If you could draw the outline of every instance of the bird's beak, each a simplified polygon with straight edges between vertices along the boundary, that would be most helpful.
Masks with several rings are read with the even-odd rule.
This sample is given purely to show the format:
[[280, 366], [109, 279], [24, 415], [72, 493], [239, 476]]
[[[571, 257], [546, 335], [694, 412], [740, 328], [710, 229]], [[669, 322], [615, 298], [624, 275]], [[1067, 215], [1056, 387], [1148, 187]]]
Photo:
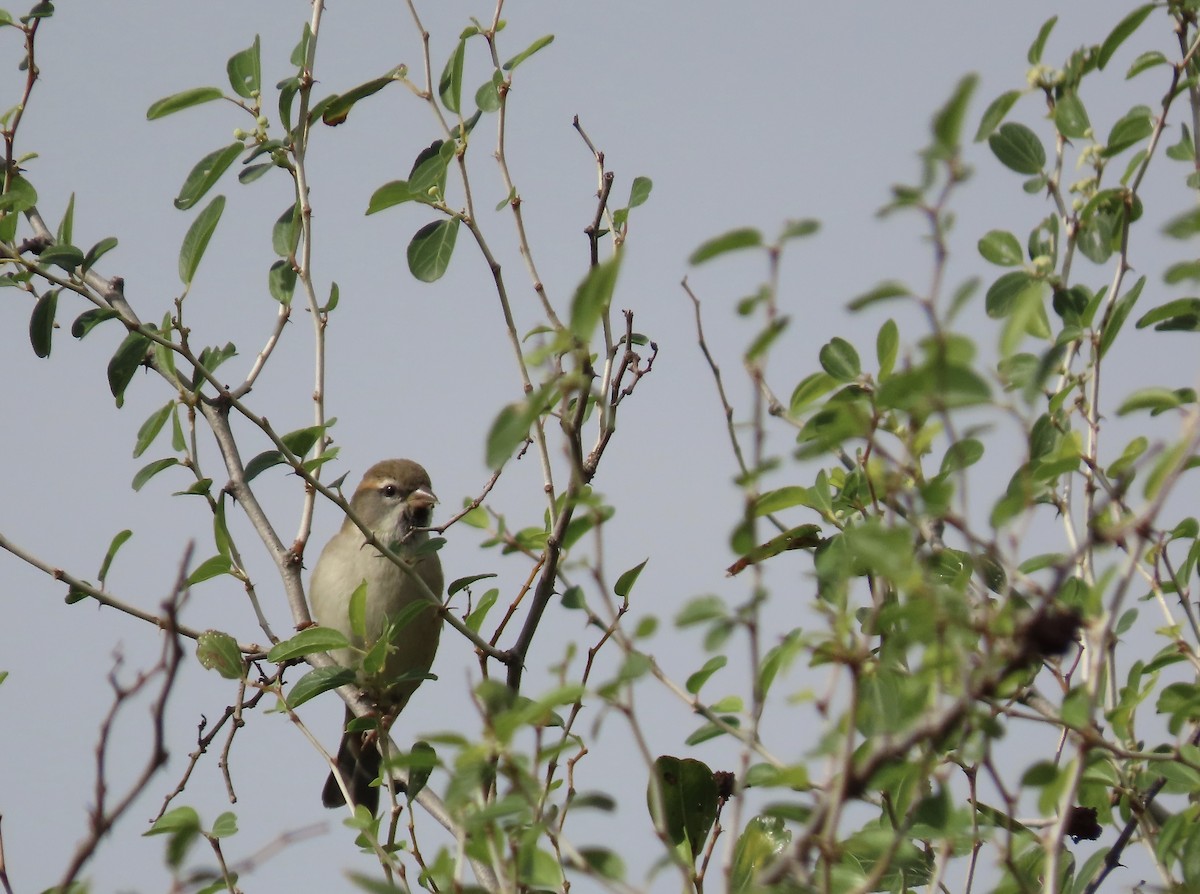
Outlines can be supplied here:
[[418, 510], [429, 509], [438, 503], [438, 499], [431, 491], [424, 488], [418, 488], [411, 493], [406, 501], [409, 508], [413, 510]]

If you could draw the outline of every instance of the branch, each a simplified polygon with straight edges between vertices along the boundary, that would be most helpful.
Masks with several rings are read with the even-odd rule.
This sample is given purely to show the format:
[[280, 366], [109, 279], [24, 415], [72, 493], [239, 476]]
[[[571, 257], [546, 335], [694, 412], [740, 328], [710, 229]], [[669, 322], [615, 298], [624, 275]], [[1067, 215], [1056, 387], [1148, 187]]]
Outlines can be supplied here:
[[[121, 686], [116, 677], [116, 667], [108, 678], [115, 694], [113, 702], [101, 726], [100, 737], [96, 747], [95, 803], [89, 812], [90, 832], [78, 845], [58, 888], [61, 892], [70, 890], [83, 867], [94, 855], [102, 839], [148, 785], [167, 759], [165, 743], [165, 718], [166, 708], [184, 655], [175, 621], [178, 611], [187, 596], [187, 570], [193, 548], [189, 544], [182, 559], [172, 594], [163, 604], [163, 615], [167, 622], [162, 652], [157, 664], [147, 672], [140, 673], [130, 687]], [[107, 774], [108, 752], [113, 725], [123, 706], [147, 688], [156, 678], [161, 678], [157, 696], [151, 706], [152, 739], [150, 753], [140, 773], [114, 805], [110, 807], [106, 805], [108, 790]]]

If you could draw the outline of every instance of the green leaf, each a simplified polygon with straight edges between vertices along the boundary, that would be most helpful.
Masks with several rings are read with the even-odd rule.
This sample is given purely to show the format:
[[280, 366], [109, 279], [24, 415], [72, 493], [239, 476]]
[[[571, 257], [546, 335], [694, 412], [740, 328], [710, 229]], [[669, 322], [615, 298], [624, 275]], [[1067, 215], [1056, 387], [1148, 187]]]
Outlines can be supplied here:
[[695, 266], [725, 253], [744, 249], [761, 247], [763, 243], [761, 234], [758, 230], [751, 228], [739, 228], [727, 232], [705, 242], [695, 250], [689, 258], [689, 263]]
[[1104, 158], [1112, 157], [1150, 136], [1154, 128], [1151, 110], [1145, 106], [1136, 106], [1113, 125], [1101, 154]]
[[591, 267], [574, 294], [571, 306], [570, 327], [573, 334], [585, 345], [589, 342], [596, 327], [610, 306], [619, 273], [622, 254], [617, 254]]
[[1040, 63], [1046, 42], [1058, 19], [1057, 14], [1048, 19], [1041, 27], [1034, 41], [1030, 47], [1027, 54], [1028, 62], [1032, 65], [1036, 65]]
[[623, 599], [627, 598], [635, 583], [648, 561], [648, 558], [637, 565], [627, 570], [621, 574], [614, 586], [614, 593], [619, 597]]
[[355, 682], [355, 671], [339, 666], [331, 666], [313, 669], [300, 678], [288, 694], [286, 700], [289, 707], [294, 708], [327, 691]]
[[118, 245], [118, 239], [114, 237], [106, 237], [95, 244], [87, 252], [81, 265], [83, 272], [90, 270], [99, 258]]
[[275, 466], [286, 463], [283, 454], [277, 450], [269, 450], [256, 455], [245, 467], [245, 480], [249, 482], [266, 470]]
[[290, 432], [281, 436], [280, 439], [287, 448], [298, 457], [304, 457], [324, 434], [328, 427], [328, 424], [307, 427]]
[[1137, 300], [1146, 282], [1146, 277], [1142, 276], [1129, 291], [1118, 299], [1114, 304], [1103, 325], [1099, 346], [1100, 355], [1102, 359], [1115, 340], [1119, 332]]
[[461, 108], [462, 82], [466, 43], [465, 39], [460, 39], [444, 68], [439, 81], [439, 94], [443, 104], [449, 111], [459, 115]]
[[1156, 50], [1144, 52], [1138, 56], [1130, 66], [1126, 74], [1126, 79], [1131, 79], [1142, 72], [1158, 66], [1171, 64], [1164, 54]]
[[[817, 547], [821, 543], [820, 528], [813, 524], [804, 524], [784, 531], [762, 544], [752, 546], [744, 551], [743, 557], [729, 569], [729, 574], [736, 574], [751, 564], [759, 564], [783, 552], [798, 549], [809, 549]], [[811, 505], [816, 501], [807, 496], [805, 505]], [[740, 546], [735, 542], [735, 547]]]
[[260, 38], [256, 34], [253, 44], [248, 48], [233, 55], [227, 62], [227, 72], [231, 86], [238, 95], [251, 100], [261, 87]]
[[786, 329], [790, 322], [790, 317], [780, 316], [768, 321], [747, 347], [744, 357], [747, 363], [753, 363], [768, 352], [777, 339]]
[[174, 202], [175, 207], [181, 210], [189, 210], [207, 193], [243, 150], [243, 144], [239, 141], [208, 154], [193, 167]]
[[899, 341], [899, 334], [897, 325], [894, 320], [889, 319], [881, 326], [876, 339], [876, 353], [879, 366], [878, 380], [886, 379], [893, 369], [898, 355]]
[[453, 251], [460, 222], [458, 218], [450, 218], [433, 222], [423, 227], [414, 235], [407, 248], [407, 260], [410, 271], [415, 278], [423, 282], [433, 282], [439, 279], [446, 271]]
[[1177, 408], [1183, 404], [1181, 397], [1174, 391], [1160, 387], [1150, 387], [1141, 389], [1128, 396], [1118, 408], [1116, 412], [1119, 417], [1140, 410], [1149, 410], [1156, 413]]
[[109, 362], [107, 368], [107, 377], [111, 393], [115, 397], [118, 408], [123, 405], [124, 393], [138, 368], [146, 361], [147, 352], [151, 345], [151, 340], [141, 332], [135, 331], [128, 333]]
[[925, 415], [940, 409], [972, 406], [987, 402], [992, 396], [987, 382], [968, 366], [947, 364], [943, 366], [924, 367], [895, 373], [879, 387], [877, 399], [880, 405]]
[[177, 872], [182, 866], [192, 845], [198, 840], [201, 834], [198, 814], [192, 807], [180, 807], [169, 812], [159, 819], [145, 835], [160, 834], [168, 834], [165, 859], [166, 864]]
[[98, 579], [102, 586], [107, 576], [108, 572], [115, 557], [121, 546], [131, 538], [133, 533], [131, 530], [125, 529], [114, 535], [100, 567], [98, 575]]
[[1055, 104], [1054, 111], [1054, 117], [1057, 129], [1063, 135], [1069, 138], [1076, 139], [1084, 138], [1091, 129], [1091, 124], [1084, 106], [1076, 93], [1069, 92], [1062, 95]]
[[204, 561], [194, 569], [187, 579], [187, 584], [191, 586], [227, 573], [231, 570], [232, 566], [230, 557], [218, 554]]
[[789, 406], [789, 413], [793, 416], [798, 416], [805, 407], [837, 386], [837, 380], [823, 371], [810, 374], [797, 385], [792, 394]]
[[407, 798], [410, 803], [415, 800], [427, 784], [434, 769], [440, 765], [435, 749], [427, 742], [419, 740], [414, 742], [409, 754], [405, 756], [404, 764], [409, 773], [405, 793]]
[[993, 101], [984, 112], [974, 138], [974, 142], [980, 142], [989, 137], [1003, 120], [1012, 107], [1021, 96], [1021, 91], [1012, 90], [1002, 94]]
[[1096, 264], [1104, 264], [1113, 252], [1115, 222], [1110, 214], [1099, 213], [1086, 218], [1083, 222], [1077, 238], [1077, 244], [1081, 253]]
[[1001, 125], [997, 131], [988, 137], [989, 145], [998, 160], [1008, 168], [1018, 173], [1029, 175], [1042, 174], [1046, 159], [1044, 148], [1033, 131], [1022, 124], [1009, 122]]
[[368, 586], [365, 577], [356, 587], [348, 601], [347, 617], [349, 621], [352, 634], [357, 638], [366, 641], [366, 599]]
[[1020, 296], [1026, 289], [1039, 282], [1024, 270], [1008, 272], [999, 277], [988, 289], [985, 300], [986, 314], [993, 319], [1001, 319], [1010, 315], [1016, 306]]
[[72, 324], [71, 333], [74, 338], [81, 339], [102, 322], [120, 316], [115, 309], [107, 308], [95, 308], [80, 314]]
[[960, 80], [951, 97], [935, 116], [933, 122], [933, 132], [937, 146], [943, 152], [949, 155], [957, 151], [961, 138], [961, 132], [967, 106], [978, 83], [978, 76], [970, 73]]
[[343, 94], [331, 97], [321, 112], [322, 121], [329, 126], [336, 126], [342, 124], [347, 118], [352, 108], [360, 101], [378, 92], [395, 80], [396, 69], [386, 75], [372, 80], [358, 86]]
[[1156, 331], [1200, 331], [1200, 298], [1188, 297], [1173, 300], [1151, 310], [1141, 317], [1135, 325], [1139, 329], [1155, 324]]
[[[215, 545], [220, 555], [231, 556], [232, 552], [232, 540], [227, 525], [225, 513], [225, 502], [224, 493], [216, 501], [213, 510], [213, 528]], [[173, 415], [173, 419], [178, 417]]]
[[171, 413], [174, 405], [172, 400], [150, 415], [139, 429], [132, 458], [137, 458], [141, 456], [163, 428]]
[[711, 657], [700, 670], [690, 675], [686, 682], [686, 688], [688, 692], [694, 695], [698, 694], [704, 685], [711, 676], [727, 664], [727, 658], [722, 655]]
[[778, 858], [791, 842], [791, 833], [787, 830], [781, 817], [756, 816], [749, 821], [744, 832], [739, 836], [735, 847], [729, 889], [730, 894], [746, 894], [759, 889], [755, 884], [759, 872]]
[[446, 589], [447, 598], [457, 593], [468, 588], [472, 584], [481, 580], [494, 578], [498, 576], [496, 573], [480, 573], [456, 579], [449, 584]]
[[[216, 370], [227, 360], [236, 355], [236, 347], [231, 343], [227, 343], [222, 347], [206, 347], [202, 349], [198, 358], [199, 364], [211, 374]], [[192, 384], [193, 389], [197, 389], [205, 380], [198, 370]]]
[[84, 257], [83, 252], [77, 247], [72, 245], [59, 243], [50, 246], [42, 251], [38, 258], [42, 267], [57, 266], [69, 272], [73, 271], [83, 263]]
[[309, 23], [305, 22], [302, 32], [302, 35], [296, 46], [294, 47], [289, 60], [292, 65], [299, 68], [307, 64], [308, 58], [308, 53], [312, 37], [312, 31]]
[[210, 832], [210, 836], [214, 838], [225, 838], [236, 834], [237, 830], [236, 816], [232, 812], [226, 811], [221, 814], [214, 823]]
[[1103, 70], [1122, 43], [1131, 36], [1154, 9], [1154, 4], [1145, 4], [1126, 15], [1113, 29], [1104, 40], [1096, 57], [1097, 68]]
[[[584, 847], [578, 848], [578, 852], [591, 871], [599, 878], [619, 883], [624, 881], [626, 874], [626, 866], [621, 857], [613, 851], [602, 847]], [[572, 809], [578, 809], [580, 805], [579, 799], [575, 799], [572, 803]]]
[[496, 112], [500, 107], [500, 99], [499, 86], [504, 80], [503, 75], [497, 70], [490, 79], [482, 84], [476, 91], [474, 97], [475, 104], [480, 111], [487, 112]]
[[245, 184], [251, 183], [265, 175], [268, 171], [276, 166], [273, 162], [263, 163], [244, 166], [237, 176], [240, 183]]
[[717, 814], [718, 792], [711, 768], [692, 758], [682, 759], [665, 755], [656, 758], [648, 791], [648, 801], [652, 818], [673, 844], [679, 845], [689, 863], [693, 863], [701, 852]]
[[[479, 598], [471, 612], [464, 621], [473, 632], [478, 633], [491, 608], [495, 605], [499, 595], [499, 589], [493, 588], [485, 592], [483, 596]], [[564, 595], [564, 602], [571, 591], [570, 588]]]
[[285, 306], [291, 303], [297, 280], [297, 273], [291, 261], [284, 259], [274, 261], [268, 271], [268, 291], [274, 299]]
[[515, 450], [524, 442], [533, 423], [544, 408], [549, 390], [545, 387], [531, 394], [524, 400], [512, 403], [502, 409], [491, 426], [486, 442], [485, 461], [490, 469], [497, 469], [507, 461]]
[[975, 438], [967, 438], [951, 444], [943, 458], [939, 473], [943, 473], [962, 470], [976, 463], [984, 455], [984, 445]]
[[55, 242], [61, 244], [71, 244], [73, 241], [73, 231], [75, 200], [75, 194], [72, 192], [68, 201], [68, 204], [56, 233]]
[[348, 648], [349, 644], [346, 638], [340, 631], [330, 627], [314, 626], [301, 631], [289, 639], [273, 646], [266, 657], [269, 662], [280, 663], [312, 654]]
[[1000, 266], [1016, 266], [1024, 260], [1021, 246], [1015, 235], [1003, 230], [991, 230], [978, 241], [978, 251], [987, 261]]
[[187, 108], [222, 98], [224, 95], [221, 89], [214, 87], [200, 87], [187, 90], [168, 96], [153, 103], [149, 108], [146, 115], [148, 120], [154, 120]]
[[300, 228], [300, 211], [298, 203], [292, 203], [277, 219], [272, 230], [272, 247], [276, 254], [285, 259], [293, 255], [298, 243]]
[[869, 291], [853, 299], [848, 305], [849, 310], [856, 312], [876, 303], [900, 297], [907, 297], [912, 294], [910, 289], [902, 283], [895, 281], [885, 281]]
[[632, 209], [645, 203], [649, 197], [651, 193], [653, 185], [651, 179], [643, 176], [636, 176], [632, 182], [627, 207]]
[[192, 283], [195, 273], [224, 210], [226, 200], [223, 195], [218, 195], [198, 214], [189, 228], [181, 247], [178, 265], [179, 273], [182, 283], [188, 286]]
[[232, 680], [241, 680], [244, 675], [244, 666], [241, 653], [235, 639], [227, 634], [216, 630], [207, 630], [197, 638], [197, 657], [203, 667], [209, 670], [216, 670], [222, 677]]
[[833, 379], [842, 382], [850, 382], [856, 380], [861, 373], [861, 365], [858, 353], [851, 343], [839, 337], [835, 337], [821, 348], [819, 354], [819, 360], [822, 367]]
[[563, 889], [563, 872], [560, 862], [553, 854], [536, 846], [538, 832], [537, 828], [531, 828], [522, 838], [516, 857], [516, 880], [521, 890], [542, 891], [558, 891]]
[[537, 39], [527, 48], [513, 57], [503, 64], [503, 69], [507, 71], [511, 71], [535, 53], [552, 43], [554, 39], [554, 35], [546, 35]]
[[51, 266], [70, 272], [83, 263], [83, 252], [73, 245], [56, 244], [49, 247], [36, 257], [38, 261], [44, 268]]
[[447, 169], [455, 150], [455, 145], [453, 141], [436, 140], [418, 154], [410, 170], [408, 182], [410, 190], [417, 201], [428, 203], [444, 195], [447, 174]]
[[759, 516], [776, 513], [798, 505], [808, 506], [812, 504], [808, 488], [801, 486], [789, 485], [762, 494], [754, 501], [753, 516]]
[[1050, 332], [1045, 307], [1045, 297], [1050, 287], [1041, 280], [1031, 279], [1028, 285], [1014, 297], [1001, 337], [1000, 348], [1002, 357], [1009, 357], [1014, 353], [1025, 336], [1029, 335], [1044, 339], [1049, 338]]
[[370, 215], [390, 207], [410, 201], [422, 201], [423, 197], [413, 193], [407, 181], [397, 180], [385, 184], [375, 190], [370, 198], [366, 214]]
[[338, 306], [340, 295], [340, 291], [337, 281], [331, 282], [330, 295], [325, 305], [320, 308], [320, 311], [325, 314], [332, 312]]
[[142, 836], [148, 836], [160, 834], [172, 834], [192, 830], [199, 831], [200, 827], [199, 816], [193, 807], [183, 806], [171, 810], [156, 820]]
[[1177, 216], [1165, 225], [1164, 233], [1172, 238], [1181, 239], [1189, 238], [1200, 233], [1200, 209], [1193, 209]]
[[50, 355], [59, 289], [51, 289], [40, 296], [36, 302], [29, 322], [29, 336], [35, 355], [41, 358], [46, 358]]
[[0, 196], [0, 211], [23, 212], [33, 207], [37, 202], [37, 192], [29, 181], [19, 175], [15, 175], [10, 178], [7, 192]]

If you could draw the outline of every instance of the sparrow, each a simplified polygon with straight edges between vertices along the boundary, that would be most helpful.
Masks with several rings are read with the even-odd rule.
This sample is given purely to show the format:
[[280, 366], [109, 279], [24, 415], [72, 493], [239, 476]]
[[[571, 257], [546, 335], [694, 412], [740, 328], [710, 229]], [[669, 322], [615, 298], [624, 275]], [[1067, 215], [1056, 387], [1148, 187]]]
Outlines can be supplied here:
[[[360, 529], [348, 518], [323, 549], [312, 574], [309, 593], [313, 617], [321, 625], [341, 631], [353, 647], [330, 653], [336, 662], [357, 672], [359, 686], [389, 720], [401, 711], [428, 673], [437, 650], [442, 623], [438, 606], [429, 601], [416, 581], [366, 541]], [[437, 597], [442, 597], [444, 582], [440, 559], [427, 546], [433, 507], [437, 501], [425, 468], [407, 458], [378, 462], [367, 471], [352, 498], [350, 506], [380, 542], [409, 562], [414, 572]], [[344, 728], [335, 763], [355, 805], [365, 805], [374, 815], [379, 804], [379, 788], [373, 784], [380, 773], [381, 759], [376, 733], [348, 732]], [[352, 595], [365, 581], [365, 636], [355, 634], [349, 617]], [[378, 673], [364, 672], [363, 657], [385, 635], [391, 640]], [[332, 770], [323, 788], [322, 803], [333, 809], [346, 804], [342, 788]], [[356, 716], [347, 707], [346, 723]], [[405, 610], [424, 602], [426, 608]]]

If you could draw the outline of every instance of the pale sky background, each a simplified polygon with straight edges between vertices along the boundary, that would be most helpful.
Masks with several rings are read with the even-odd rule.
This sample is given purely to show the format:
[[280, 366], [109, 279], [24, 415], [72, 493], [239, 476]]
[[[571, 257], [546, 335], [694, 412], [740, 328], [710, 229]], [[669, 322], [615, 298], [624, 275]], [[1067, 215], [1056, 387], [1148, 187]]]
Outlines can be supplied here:
[[[998, 93], [1025, 85], [1026, 49], [1047, 16], [1061, 15], [1044, 60], [1058, 65], [1078, 43], [1099, 43], [1130, 6], [1110, 0], [1087, 2], [643, 3], [509, 3], [502, 57], [551, 32], [556, 42], [519, 68], [511, 102], [509, 155], [541, 275], [561, 309], [587, 265], [585, 227], [594, 212], [595, 167], [570, 122], [576, 113], [616, 174], [615, 205], [638, 174], [655, 182], [649, 203], [635, 210], [615, 306], [635, 308], [638, 329], [660, 343], [659, 361], [628, 404], [596, 485], [619, 510], [605, 541], [609, 578], [650, 556], [634, 594], [635, 612], [669, 620], [688, 598], [710, 591], [741, 600], [746, 584], [723, 577], [740, 498], [713, 384], [695, 344], [691, 305], [678, 284], [686, 273], [705, 305], [707, 331], [736, 397], [745, 398], [739, 355], [752, 330], [731, 309], [764, 275], [758, 258], [731, 258], [689, 273], [685, 258], [701, 241], [735, 226], [758, 225], [770, 238], [787, 218], [817, 217], [823, 230], [786, 254], [780, 306], [794, 321], [770, 368], [781, 395], [816, 367], [819, 345], [840, 333], [870, 354], [883, 313], [852, 318], [843, 305], [885, 278], [926, 284], [930, 262], [917, 218], [875, 219], [894, 182], [915, 182], [930, 118], [966, 71], [982, 75], [964, 134]], [[415, 153], [439, 135], [426, 109], [398, 84], [363, 103], [339, 129], [317, 128], [310, 156], [317, 283], [342, 288], [329, 336], [328, 409], [343, 453], [327, 478], [357, 478], [377, 458], [408, 455], [427, 465], [447, 513], [484, 484], [483, 439], [498, 409], [521, 394], [488, 274], [464, 230], [446, 278], [428, 286], [408, 275], [403, 249], [431, 213], [411, 205], [363, 217], [372, 190], [407, 174]], [[310, 13], [307, 1], [143, 3], [62, 3], [37, 38], [41, 77], [18, 139], [43, 215], [54, 225], [74, 191], [78, 245], [119, 237], [100, 270], [126, 277], [126, 294], [144, 320], [160, 319], [178, 293], [177, 250], [193, 216], [170, 204], [192, 164], [251, 121], [224, 102], [147, 123], [144, 111], [156, 99], [195, 85], [227, 86], [225, 60], [260, 36], [267, 88], [292, 72], [287, 59]], [[27, 336], [30, 301], [12, 289], [3, 293], [0, 409], [5, 420], [0, 531], [46, 560], [92, 580], [112, 536], [125, 527], [135, 534], [118, 557], [108, 585], [127, 600], [153, 610], [168, 592], [188, 536], [197, 536], [197, 559], [213, 554], [207, 514], [197, 502], [169, 496], [188, 482], [172, 469], [135, 494], [128, 485], [136, 470], [170, 450], [166, 439], [135, 461], [130, 455], [141, 420], [171, 397], [156, 376], [136, 376], [123, 410], [114, 410], [103, 369], [120, 336], [109, 326], [76, 343], [66, 329], [84, 305], [64, 295], [51, 359], [34, 358]], [[104, 676], [121, 650], [125, 677], [154, 660], [159, 643], [143, 624], [112, 611], [62, 603], [65, 588], [4, 553], [0, 562], [0, 772], [0, 807], [10, 880], [22, 892], [52, 886], [86, 828], [96, 732], [111, 700]], [[234, 745], [231, 770], [243, 800], [228, 806], [214, 753], [203, 759], [184, 798], [209, 823], [227, 808], [238, 814], [240, 833], [224, 843], [231, 862], [247, 858], [285, 832], [323, 823], [320, 833], [272, 857], [241, 880], [246, 891], [344, 889], [344, 871], [378, 872], [319, 799], [322, 760], [280, 715], [254, 714]], [[292, 200], [283, 176], [241, 186], [228, 174], [216, 189], [230, 200], [186, 305], [196, 342], [238, 344], [224, 375], [241, 377], [269, 330], [277, 308], [265, 289], [272, 222]], [[86, 870], [95, 891], [164, 890], [163, 839], [139, 837], [184, 768], [201, 712], [214, 721], [234, 696], [234, 687], [189, 659], [169, 712], [172, 758]], [[420, 69], [420, 46], [403, 2], [330, 2], [317, 55], [318, 96], [347, 89], [403, 62]], [[1024, 234], [1051, 207], [995, 161], [985, 144], [968, 147], [976, 177], [959, 193], [950, 282], [999, 273], [977, 256], [976, 239], [996, 226]], [[606, 843], [624, 856], [638, 885], [647, 866], [644, 777], [621, 724], [609, 719], [579, 770], [579, 788], [616, 790], [630, 801], [616, 841], [611, 818], [575, 827], [575, 844]], [[299, 299], [285, 340], [250, 400], [281, 431], [310, 424], [310, 323]], [[431, 684], [419, 691], [398, 728], [408, 734], [477, 726], [466, 692], [478, 666], [466, 644], [447, 630]], [[535, 313], [507, 211], [489, 212], [505, 196], [491, 159], [493, 116], [476, 130], [475, 196], [527, 329]], [[195, 588], [183, 620], [260, 640], [239, 585], [224, 577]], [[527, 568], [478, 549], [475, 532], [457, 527], [443, 555], [447, 579], [498, 569], [503, 595], [515, 593]], [[1100, 133], [1131, 105], [1119, 76], [1150, 39], [1166, 44], [1166, 22], [1157, 14], [1114, 60], [1106, 96], [1083, 94]], [[438, 72], [470, 15], [491, 19], [488, 2], [420, 3]], [[681, 754], [696, 720], [650, 683], [639, 698], [658, 721], [649, 730], [655, 751]], [[552, 605], [529, 663], [528, 693], [536, 694], [582, 617]], [[514, 527], [541, 523], [535, 467], [528, 457], [495, 494]], [[1196, 376], [1192, 358], [1127, 353], [1113, 362], [1130, 384]], [[1181, 165], [1159, 161], [1146, 199], [1148, 218], [1160, 221], [1188, 207]], [[124, 712], [110, 784], [117, 792], [145, 754], [145, 705]], [[288, 630], [287, 608], [247, 525], [234, 524], [275, 629]], [[294, 480], [268, 472], [258, 483], [286, 541], [295, 530], [300, 491]], [[696, 638], [661, 634], [656, 651], [679, 680], [703, 662]], [[0, 105], [9, 106], [21, 85], [15, 32], [0, 32]], [[310, 727], [333, 748], [342, 707], [331, 694], [301, 710]], [[767, 581], [799, 602], [811, 593], [799, 561], [780, 560]], [[799, 757], [812, 719], [792, 713], [774, 744]], [[1150, 248], [1132, 262], [1152, 275], [1140, 310], [1166, 299]], [[309, 561], [340, 521], [328, 505], [319, 506]], [[1027, 96], [1013, 115], [1048, 136], [1036, 98]], [[1166, 81], [1151, 73], [1138, 101], [1157, 103]], [[464, 78], [471, 91], [488, 76], [476, 54]], [[695, 753], [718, 767], [730, 752], [713, 743]], [[216, 451], [202, 438], [209, 474], [223, 482]], [[246, 437], [243, 457], [267, 448], [262, 438]], [[1088, 284], [1107, 282], [1109, 267], [1088, 270]], [[901, 331], [908, 345], [924, 332], [911, 326]], [[814, 682], [796, 673], [788, 690]], [[191, 865], [212, 862], [198, 846]]]

